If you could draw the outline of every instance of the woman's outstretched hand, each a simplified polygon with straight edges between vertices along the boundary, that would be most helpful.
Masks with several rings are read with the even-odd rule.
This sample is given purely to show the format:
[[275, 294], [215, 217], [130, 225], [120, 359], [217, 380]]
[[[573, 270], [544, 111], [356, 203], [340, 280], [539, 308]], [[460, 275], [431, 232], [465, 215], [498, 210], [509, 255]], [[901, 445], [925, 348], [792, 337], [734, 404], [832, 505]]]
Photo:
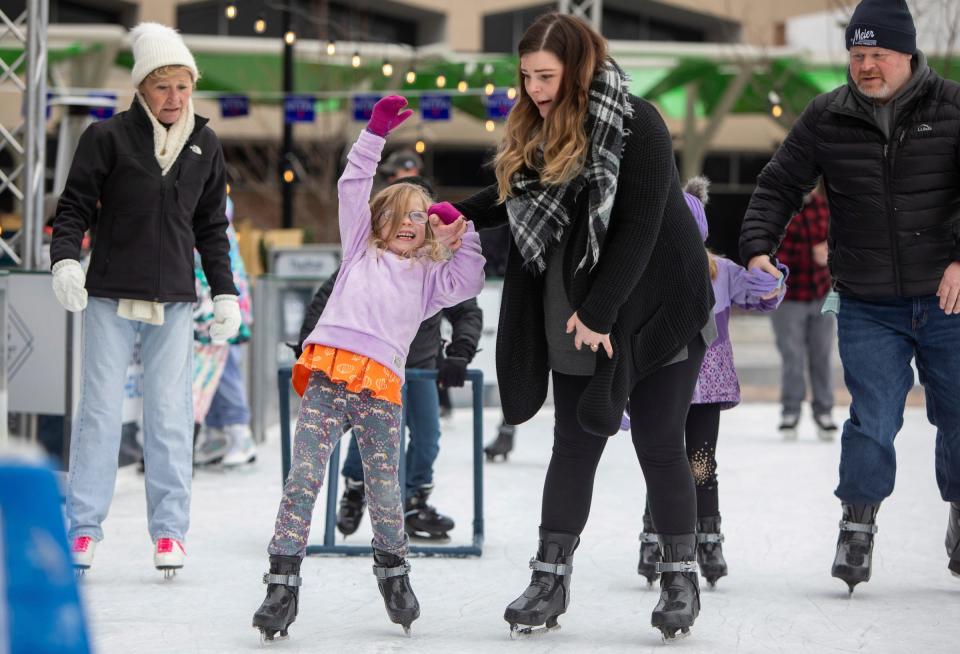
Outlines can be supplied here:
[[407, 101], [404, 97], [397, 95], [392, 95], [380, 99], [374, 106], [367, 127], [368, 131], [385, 138], [389, 133], [412, 115], [413, 111], [409, 109], [401, 112], [400, 110], [407, 105]]
[[579, 351], [583, 345], [588, 346], [593, 352], [597, 352], [601, 345], [609, 358], [613, 359], [613, 350], [609, 334], [602, 334], [595, 332], [584, 325], [580, 320], [575, 311], [568, 321], [566, 327], [566, 334], [575, 333], [574, 340], [575, 346]]

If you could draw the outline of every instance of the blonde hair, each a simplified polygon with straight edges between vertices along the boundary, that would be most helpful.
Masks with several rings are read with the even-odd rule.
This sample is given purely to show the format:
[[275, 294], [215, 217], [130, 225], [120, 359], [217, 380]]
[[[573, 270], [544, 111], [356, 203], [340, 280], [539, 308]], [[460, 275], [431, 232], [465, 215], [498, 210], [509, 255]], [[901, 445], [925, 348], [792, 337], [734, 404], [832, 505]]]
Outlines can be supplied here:
[[192, 71], [189, 67], [177, 64], [171, 65], [160, 66], [149, 73], [141, 82], [137, 89], [142, 89], [143, 85], [149, 82], [167, 79], [184, 71], [188, 73], [193, 81], [193, 86], [195, 89], [200, 74], [195, 78]]
[[[541, 16], [527, 29], [518, 46], [519, 56], [541, 51], [552, 53], [564, 66], [557, 98], [546, 118], [541, 118], [536, 103], [528, 96], [522, 78], [518, 87], [518, 99], [507, 120], [505, 134], [494, 160], [500, 203], [512, 195], [512, 177], [524, 167], [537, 171], [544, 184], [560, 184], [570, 181], [581, 171], [586, 161], [589, 146], [585, 125], [588, 113], [589, 89], [593, 79], [607, 59], [607, 47], [604, 38], [582, 21], [571, 16], [553, 12]], [[542, 145], [542, 161], [538, 154]]]
[[[394, 238], [399, 231], [404, 218], [414, 203], [421, 203], [425, 212], [432, 202], [432, 199], [423, 188], [418, 185], [409, 183], [396, 183], [384, 188], [370, 200], [371, 222], [370, 245], [380, 250], [386, 250], [389, 241]], [[429, 222], [424, 224], [425, 238], [423, 247], [407, 252], [404, 256], [411, 258], [423, 256], [433, 261], [442, 261], [448, 259], [450, 254], [447, 248], [437, 240]], [[381, 217], [390, 212], [390, 227], [385, 238], [380, 237]]]
[[709, 248], [705, 248], [707, 256], [710, 276], [711, 280], [716, 280], [718, 273], [718, 265], [716, 262], [717, 255], [712, 252]]

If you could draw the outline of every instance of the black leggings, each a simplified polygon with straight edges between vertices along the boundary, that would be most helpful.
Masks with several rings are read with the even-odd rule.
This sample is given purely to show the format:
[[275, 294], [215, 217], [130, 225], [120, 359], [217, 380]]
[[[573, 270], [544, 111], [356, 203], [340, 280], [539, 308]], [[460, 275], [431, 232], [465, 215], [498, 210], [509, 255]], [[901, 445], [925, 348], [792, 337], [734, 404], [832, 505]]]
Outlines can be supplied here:
[[719, 515], [716, 452], [720, 415], [720, 404], [691, 404], [686, 423], [686, 451], [696, 487], [697, 507], [697, 516], [702, 517]]
[[[684, 446], [684, 426], [705, 349], [702, 338], [698, 335], [688, 346], [688, 359], [659, 369], [638, 382], [630, 394], [632, 438], [647, 486], [648, 501], [660, 534], [689, 534], [696, 530], [696, 498], [694, 482]], [[542, 504], [541, 527], [550, 531], [580, 534], [585, 526], [591, 504], [595, 472], [607, 440], [582, 430], [576, 415], [580, 397], [591, 378], [584, 376], [572, 376], [553, 372], [555, 416], [554, 444], [545, 482]]]

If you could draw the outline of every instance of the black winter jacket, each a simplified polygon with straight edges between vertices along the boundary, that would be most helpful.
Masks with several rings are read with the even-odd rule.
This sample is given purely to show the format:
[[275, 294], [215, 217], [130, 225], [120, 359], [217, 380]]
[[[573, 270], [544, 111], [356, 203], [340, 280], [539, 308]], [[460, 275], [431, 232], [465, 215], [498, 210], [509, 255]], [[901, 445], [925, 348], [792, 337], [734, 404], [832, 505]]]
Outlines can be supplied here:
[[[614, 355], [611, 361], [602, 349], [597, 354], [597, 368], [579, 402], [578, 417], [583, 429], [604, 437], [617, 432], [627, 399], [636, 382], [665, 364], [697, 336], [709, 318], [714, 301], [704, 246], [695, 222], [685, 202], [676, 169], [670, 134], [656, 109], [644, 100], [633, 98], [634, 117], [625, 119], [625, 130], [629, 130], [620, 167], [617, 193], [598, 264], [591, 270], [574, 273], [587, 247], [588, 205], [583, 192], [571, 214], [571, 236], [563, 256], [563, 276], [567, 297], [583, 323], [596, 332], [610, 334]], [[496, 355], [500, 393], [506, 424], [521, 424], [535, 415], [546, 399], [549, 372], [544, 324], [543, 279], [522, 267], [522, 258], [511, 234], [502, 295]], [[495, 184], [455, 205], [481, 230], [507, 223], [505, 205], [498, 203]]]
[[196, 301], [193, 256], [194, 247], [201, 253], [202, 265], [214, 295], [237, 294], [229, 262], [229, 245], [226, 233], [226, 180], [222, 149], [206, 118], [195, 116], [195, 128], [173, 166], [164, 177], [154, 154], [153, 127], [144, 109], [135, 98], [129, 110], [87, 128], [80, 138], [63, 194], [58, 203], [51, 247], [51, 263], [80, 257], [80, 244], [85, 230], [95, 229], [94, 249], [86, 278], [87, 292], [93, 296], [167, 302], [192, 302]]
[[[453, 306], [445, 308], [433, 316], [423, 321], [411, 344], [407, 360], [407, 368], [424, 369], [437, 369], [437, 359], [441, 349], [441, 316], [446, 317], [453, 329], [451, 341], [446, 347], [444, 354], [449, 357], [460, 357], [470, 363], [476, 354], [483, 324], [483, 313], [475, 299], [470, 299]], [[317, 291], [307, 310], [300, 330], [297, 349], [297, 357], [302, 351], [303, 343], [313, 330], [325, 307], [337, 278], [338, 268]]]
[[747, 210], [740, 237], [740, 253], [745, 263], [758, 254], [775, 254], [791, 216], [802, 206], [802, 198], [823, 175], [831, 212], [829, 241], [831, 274], [837, 291], [861, 297], [909, 297], [935, 294], [946, 266], [960, 259], [960, 84], [944, 80], [933, 72], [897, 112], [889, 143], [871, 115], [857, 101], [848, 85], [813, 99], [761, 175]]

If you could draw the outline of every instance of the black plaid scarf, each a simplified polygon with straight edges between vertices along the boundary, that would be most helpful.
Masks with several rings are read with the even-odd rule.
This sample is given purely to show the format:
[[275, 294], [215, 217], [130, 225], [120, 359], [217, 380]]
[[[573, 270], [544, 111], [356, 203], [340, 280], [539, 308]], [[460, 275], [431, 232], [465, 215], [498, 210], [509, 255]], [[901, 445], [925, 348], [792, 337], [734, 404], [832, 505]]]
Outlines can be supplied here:
[[543, 272], [546, 266], [545, 254], [550, 246], [559, 243], [571, 220], [569, 213], [579, 193], [586, 186], [589, 193], [589, 231], [587, 251], [577, 270], [586, 266], [589, 271], [597, 263], [615, 198], [624, 140], [624, 118], [633, 115], [628, 96], [627, 76], [613, 60], [608, 60], [603, 69], [594, 79], [589, 90], [588, 116], [586, 123], [589, 144], [586, 163], [578, 176], [566, 183], [553, 185], [542, 184], [539, 178], [522, 171], [515, 174], [512, 181], [513, 194], [506, 203], [511, 230], [524, 261], [524, 266], [538, 274]]

